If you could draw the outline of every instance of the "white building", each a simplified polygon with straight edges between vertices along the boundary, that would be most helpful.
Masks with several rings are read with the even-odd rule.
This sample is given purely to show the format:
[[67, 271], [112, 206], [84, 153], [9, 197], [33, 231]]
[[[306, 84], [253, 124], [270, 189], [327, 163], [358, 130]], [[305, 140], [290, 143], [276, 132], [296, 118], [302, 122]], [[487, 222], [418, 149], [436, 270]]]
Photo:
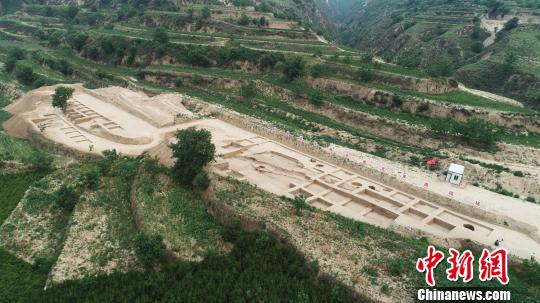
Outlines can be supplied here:
[[462, 180], [464, 172], [464, 166], [458, 164], [452, 163], [448, 166], [448, 171], [446, 177], [446, 181], [456, 185], [460, 184]]

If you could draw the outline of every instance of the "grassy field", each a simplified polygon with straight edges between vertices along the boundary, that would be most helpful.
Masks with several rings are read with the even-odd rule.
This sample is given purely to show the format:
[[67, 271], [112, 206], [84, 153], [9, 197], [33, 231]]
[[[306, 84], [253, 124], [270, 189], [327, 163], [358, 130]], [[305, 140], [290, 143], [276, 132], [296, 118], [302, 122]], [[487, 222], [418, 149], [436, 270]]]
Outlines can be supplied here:
[[41, 272], [27, 263], [17, 258], [0, 247], [0, 275], [0, 301], [5, 302], [25, 302], [28, 298], [37, 297], [42, 290], [47, 277], [47, 272]]
[[43, 175], [38, 173], [30, 172], [22, 172], [18, 173], [12, 173], [6, 174], [4, 173], [0, 174], [0, 225], [7, 218], [20, 201], [28, 187], [34, 182], [40, 179]]

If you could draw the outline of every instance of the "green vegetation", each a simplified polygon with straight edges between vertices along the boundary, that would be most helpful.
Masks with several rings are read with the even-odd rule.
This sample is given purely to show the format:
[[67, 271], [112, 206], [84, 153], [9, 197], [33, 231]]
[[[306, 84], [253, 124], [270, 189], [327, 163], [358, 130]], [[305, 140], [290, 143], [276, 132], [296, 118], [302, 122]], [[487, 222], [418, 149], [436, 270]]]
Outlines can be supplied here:
[[22, 172], [18, 173], [12, 173], [8, 174], [2, 173], [0, 175], [0, 195], [2, 198], [0, 204], [0, 225], [8, 217], [11, 212], [17, 205], [23, 196], [28, 187], [34, 182], [40, 179], [44, 175], [34, 172]]
[[62, 111], [65, 111], [67, 105], [67, 101], [72, 97], [74, 90], [73, 88], [65, 87], [56, 87], [55, 92], [52, 96], [52, 103], [53, 107], [57, 107], [62, 109]]
[[174, 165], [172, 169], [172, 173], [175, 179], [184, 184], [190, 185], [198, 174], [201, 172], [205, 165], [212, 161], [215, 155], [215, 147], [211, 140], [211, 134], [208, 130], [202, 129], [198, 130], [193, 127], [186, 129], [177, 131], [176, 136], [177, 142], [170, 145], [175, 161]]
[[33, 297], [37, 297], [42, 290], [47, 277], [47, 276], [31, 265], [19, 259], [3, 249], [0, 248], [0, 258], [3, 262], [0, 262], [0, 295], [5, 302], [21, 302]]
[[289, 297], [293, 301], [302, 300], [313, 302], [356, 302], [343, 288], [324, 281], [317, 282], [314, 277], [316, 273], [308, 268], [304, 259], [291, 246], [278, 242], [266, 233], [256, 232], [244, 232], [237, 230], [232, 251], [226, 257], [209, 253], [201, 263], [175, 262], [165, 266], [160, 271], [140, 272], [135, 271], [124, 274], [115, 274], [78, 281], [67, 282], [40, 293], [31, 299], [43, 302], [107, 302], [111, 301], [122, 302], [149, 302], [175, 300], [185, 301], [194, 298], [198, 301], [241, 301], [245, 300], [277, 302]]
[[166, 255], [166, 248], [163, 242], [163, 238], [158, 235], [148, 235], [143, 232], [139, 232], [135, 241], [135, 253], [140, 262], [144, 264], [147, 267], [152, 267], [156, 261], [163, 259]]

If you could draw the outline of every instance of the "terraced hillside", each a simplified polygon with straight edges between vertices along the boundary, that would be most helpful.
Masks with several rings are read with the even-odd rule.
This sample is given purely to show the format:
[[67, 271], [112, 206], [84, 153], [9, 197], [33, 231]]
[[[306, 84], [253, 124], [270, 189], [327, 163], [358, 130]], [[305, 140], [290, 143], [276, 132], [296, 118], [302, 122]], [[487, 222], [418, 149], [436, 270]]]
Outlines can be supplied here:
[[540, 14], [538, 1], [495, 1], [465, 0], [457, 1], [435, 0], [401, 1], [385, 0], [383, 1], [361, 1], [354, 4], [344, 1], [321, 2], [320, 6], [328, 13], [335, 26], [334, 30], [337, 40], [361, 50], [375, 53], [386, 60], [400, 65], [422, 69], [434, 76], [452, 76], [469, 86], [498, 93], [520, 100], [538, 108], [540, 75], [537, 70], [539, 59], [538, 53]]
[[[180, 5], [170, 2], [87, 2], [77, 5], [56, 1], [44, 4], [3, 2], [0, 20], [0, 106], [6, 106], [33, 89], [49, 85], [82, 83], [86, 88], [120, 86], [152, 95], [168, 92], [194, 97], [184, 105], [201, 116], [238, 114], [276, 136], [328, 154], [351, 166], [362, 167], [382, 178], [400, 178], [416, 187], [427, 178], [434, 183], [450, 162], [465, 165], [467, 173], [464, 195], [453, 198], [465, 200], [477, 195], [493, 201], [517, 203], [533, 208], [540, 199], [540, 114], [530, 104], [465, 88], [452, 78], [436, 77], [444, 68], [434, 62], [455, 61], [447, 49], [463, 49], [463, 55], [450, 70], [465, 84], [520, 99], [521, 95], [493, 90], [474, 69], [493, 69], [482, 64], [505, 64], [505, 51], [532, 39], [528, 32], [513, 30], [477, 54], [471, 47], [479, 38], [462, 37], [464, 22], [467, 29], [476, 30], [474, 15], [482, 10], [479, 4], [458, 12], [443, 4], [418, 15], [404, 8], [402, 18], [377, 36], [384, 47], [376, 50], [391, 64], [373, 55], [373, 50], [349, 40], [362, 50], [326, 41], [333, 33], [321, 12], [309, 1], [234, 1], [227, 3], [200, 1]], [[0, 254], [9, 259], [0, 269], [27, 286], [25, 301], [75, 301], [84, 293], [96, 300], [151, 300], [149, 293], [165, 301], [172, 298], [207, 298], [218, 287], [227, 295], [217, 301], [287, 297], [294, 301], [352, 301], [356, 299], [392, 302], [411, 295], [418, 282], [410, 262], [423, 254], [429, 242], [448, 245], [439, 239], [417, 239], [319, 210], [302, 201], [280, 198], [242, 182], [212, 175], [211, 190], [202, 193], [172, 182], [168, 168], [157, 165], [153, 159], [124, 157], [110, 152], [103, 160], [51, 157], [28, 142], [11, 137], [30, 137], [34, 143], [59, 151], [19, 129], [17, 120], [9, 120], [0, 136], [0, 170], [21, 184], [7, 192], [10, 198], [1, 211]], [[515, 296], [534, 301], [538, 298], [537, 263], [518, 263], [511, 271]], [[141, 232], [158, 238], [168, 251], [161, 271], [148, 271], [136, 252]], [[76, 205], [63, 210], [57, 194], [63, 187], [73, 188], [78, 195]], [[512, 67], [535, 74], [534, 53], [529, 49], [530, 57], [520, 57]], [[395, 48], [390, 36], [396, 27], [404, 31], [402, 49]], [[267, 229], [278, 241], [265, 232], [243, 232], [234, 219], [240, 220], [244, 229]], [[18, 287], [0, 288], [8, 298], [15, 298]], [[440, 164], [428, 170], [424, 163], [436, 156]], [[432, 187], [436, 195], [448, 195], [448, 187]], [[24, 98], [49, 98], [33, 91]], [[433, 23], [442, 24], [441, 33], [430, 30]], [[2, 123], [11, 117], [6, 111], [0, 111]], [[40, 162], [53, 165], [40, 172]], [[217, 105], [220, 110], [206, 111], [208, 105]], [[370, 255], [377, 255], [374, 263], [365, 262]], [[224, 222], [223, 214], [231, 214], [230, 223]], [[429, 60], [411, 65], [406, 60]], [[255, 288], [257, 281], [269, 288]], [[203, 287], [200, 281], [215, 281]], [[428, 53], [438, 56], [432, 63]], [[290, 291], [289, 282], [299, 291]], [[88, 280], [68, 281], [90, 276]], [[481, 37], [489, 35], [480, 29]]]

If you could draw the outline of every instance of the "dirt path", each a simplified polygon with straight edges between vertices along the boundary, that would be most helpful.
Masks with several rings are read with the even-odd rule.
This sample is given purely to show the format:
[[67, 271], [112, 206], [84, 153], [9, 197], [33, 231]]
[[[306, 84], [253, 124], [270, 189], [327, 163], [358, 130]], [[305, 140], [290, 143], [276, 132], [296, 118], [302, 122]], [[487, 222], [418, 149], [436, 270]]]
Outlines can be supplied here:
[[516, 100], [506, 97], [495, 94], [488, 92], [474, 89], [466, 87], [466, 86], [460, 83], [459, 84], [459, 89], [463, 91], [489, 99], [498, 102], [505, 103], [521, 107], [523, 107], [522, 103]]

